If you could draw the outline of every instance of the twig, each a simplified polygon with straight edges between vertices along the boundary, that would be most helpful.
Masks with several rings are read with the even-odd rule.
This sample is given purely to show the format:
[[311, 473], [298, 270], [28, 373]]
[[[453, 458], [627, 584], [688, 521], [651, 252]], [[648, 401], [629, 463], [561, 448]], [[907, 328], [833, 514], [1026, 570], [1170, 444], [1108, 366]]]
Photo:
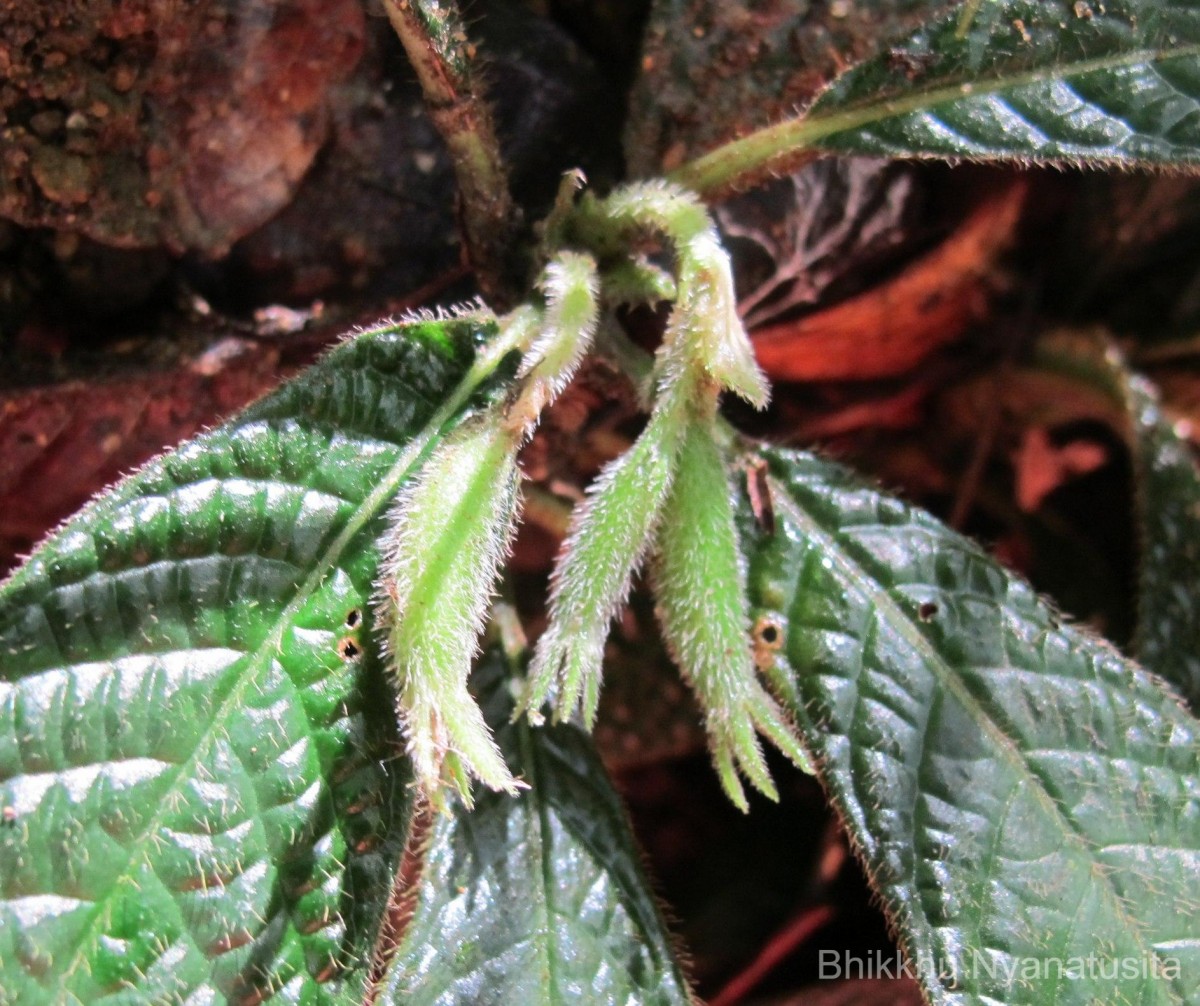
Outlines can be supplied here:
[[835, 917], [835, 912], [831, 906], [823, 904], [804, 909], [785, 925], [783, 929], [774, 935], [763, 950], [748, 967], [732, 979], [710, 1002], [709, 1006], [732, 1006], [743, 1001], [748, 994], [769, 975], [774, 968]]
[[477, 88], [471, 65], [476, 50], [467, 37], [457, 4], [449, 0], [383, 0], [385, 10], [416, 72], [432, 122], [448, 147], [461, 195], [461, 224], [468, 261], [474, 270], [481, 289], [494, 308], [505, 311], [515, 301], [521, 277], [516, 251], [521, 215], [511, 195], [506, 167], [501, 157], [492, 115]]
[[999, 430], [1002, 408], [1001, 386], [1011, 378], [1010, 368], [1006, 359], [998, 369], [993, 386], [993, 393], [987, 405], [987, 410], [974, 444], [968, 465], [958, 485], [948, 522], [951, 528], [961, 531], [972, 511], [986, 465], [992, 454]]

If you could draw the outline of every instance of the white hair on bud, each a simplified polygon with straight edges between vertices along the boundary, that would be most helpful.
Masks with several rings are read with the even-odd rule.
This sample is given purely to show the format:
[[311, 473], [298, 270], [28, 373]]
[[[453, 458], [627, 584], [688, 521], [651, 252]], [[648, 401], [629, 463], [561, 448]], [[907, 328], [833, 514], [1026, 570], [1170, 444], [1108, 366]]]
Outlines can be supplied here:
[[516, 442], [495, 414], [469, 420], [434, 451], [419, 473], [399, 494], [384, 547], [382, 586], [377, 599], [387, 629], [386, 652], [397, 676], [399, 712], [418, 783], [437, 804], [441, 786], [472, 775], [493, 788], [512, 792], [516, 786], [466, 685], [500, 569], [510, 550], [519, 508], [519, 470], [516, 464]]

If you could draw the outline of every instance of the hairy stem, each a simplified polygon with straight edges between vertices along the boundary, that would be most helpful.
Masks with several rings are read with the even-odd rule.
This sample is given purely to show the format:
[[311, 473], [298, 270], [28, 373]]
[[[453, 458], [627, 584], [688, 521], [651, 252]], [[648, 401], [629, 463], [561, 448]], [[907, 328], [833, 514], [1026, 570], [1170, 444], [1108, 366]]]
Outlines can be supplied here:
[[475, 50], [468, 39], [457, 5], [449, 0], [384, 0], [384, 7], [418, 77], [431, 120], [448, 147], [461, 196], [460, 216], [466, 254], [482, 291], [493, 307], [504, 309], [514, 302], [522, 276], [517, 253], [521, 213], [512, 199], [506, 167], [502, 160], [491, 112], [480, 93], [471, 65]]

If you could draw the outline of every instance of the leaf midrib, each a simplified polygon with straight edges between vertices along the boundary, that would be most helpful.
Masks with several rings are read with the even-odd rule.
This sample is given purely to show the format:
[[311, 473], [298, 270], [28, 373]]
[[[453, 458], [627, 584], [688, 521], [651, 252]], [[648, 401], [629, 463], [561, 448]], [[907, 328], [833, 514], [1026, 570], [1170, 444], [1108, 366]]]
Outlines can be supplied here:
[[1009, 76], [965, 80], [954, 84], [932, 86], [925, 90], [918, 88], [910, 94], [862, 105], [856, 103], [827, 115], [818, 115], [796, 121], [796, 126], [810, 126], [813, 139], [821, 139], [833, 134], [860, 128], [888, 119], [939, 106], [961, 98], [969, 99], [1052, 81], [1067, 81], [1071, 78], [1091, 73], [1150, 63], [1163, 63], [1200, 54], [1200, 42], [1164, 54], [1148, 48], [1118, 55], [1081, 60], [1077, 63], [1030, 70]]
[[763, 168], [775, 159], [801, 153], [838, 134], [864, 128], [889, 119], [936, 107], [963, 98], [976, 98], [1049, 81], [1064, 80], [1090, 73], [1149, 63], [1163, 64], [1171, 61], [1200, 55], [1200, 42], [1170, 50], [1143, 49], [985, 79], [975, 79], [950, 85], [938, 84], [916, 89], [900, 97], [855, 104], [824, 114], [820, 112], [820, 100], [814, 108], [815, 114], [787, 120], [758, 130], [741, 139], [727, 144], [669, 173], [668, 178], [702, 194], [719, 191], [733, 180], [731, 175], [743, 175]]
[[171, 797], [179, 791], [180, 779], [188, 779], [202, 752], [207, 750], [230, 708], [239, 708], [241, 697], [257, 678], [259, 671], [277, 650], [291, 619], [312, 596], [350, 543], [370, 520], [383, 508], [419, 458], [433, 440], [464, 406], [472, 393], [496, 368], [513, 346], [502, 336], [477, 355], [467, 372], [441, 406], [406, 443], [400, 456], [374, 490], [368, 494], [321, 556], [258, 646], [247, 654], [239, 682], [220, 703], [200, 736], [189, 758], [179, 763], [169, 789], [164, 793], [156, 811], [147, 821], [140, 834], [128, 845], [129, 855], [106, 893], [98, 899], [88, 924], [80, 929], [75, 954], [60, 972], [55, 988], [66, 994], [70, 980], [84, 959], [86, 949], [95, 943], [97, 925], [105, 916], [113, 895], [130, 872], [130, 866], [145, 857], [145, 849], [156, 833], [172, 803]]
[[549, 837], [553, 832], [539, 777], [538, 751], [531, 735], [531, 728], [524, 719], [516, 725], [522, 757], [530, 788], [529, 795], [524, 798], [536, 801], [537, 840], [539, 861], [536, 875], [540, 881], [536, 901], [545, 938], [538, 941], [534, 932], [532, 942], [545, 961], [548, 997], [557, 986], [556, 975], [558, 971], [551, 906], [552, 880], [554, 873]]
[[[781, 510], [812, 540], [823, 556], [830, 558], [839, 566], [849, 581], [864, 593], [898, 630], [907, 643], [923, 656], [925, 664], [984, 729], [1018, 776], [1026, 779], [1039, 803], [1043, 805], [1049, 818], [1060, 822], [1060, 830], [1087, 859], [1091, 846], [1087, 838], [1061, 810], [1039, 776], [1028, 762], [1017, 742], [1005, 732], [905, 612], [870, 574], [855, 562], [824, 527], [806, 513], [787, 488], [773, 477], [768, 480], [776, 507]], [[1091, 877], [1104, 880], [1098, 886], [1110, 904], [1113, 917], [1121, 921], [1127, 933], [1157, 961], [1162, 959], [1156, 948], [1145, 939], [1142, 933], [1122, 908], [1120, 894], [1113, 885], [1108, 870], [1098, 869], [1090, 872]], [[1171, 988], [1183, 999], [1175, 980]]]

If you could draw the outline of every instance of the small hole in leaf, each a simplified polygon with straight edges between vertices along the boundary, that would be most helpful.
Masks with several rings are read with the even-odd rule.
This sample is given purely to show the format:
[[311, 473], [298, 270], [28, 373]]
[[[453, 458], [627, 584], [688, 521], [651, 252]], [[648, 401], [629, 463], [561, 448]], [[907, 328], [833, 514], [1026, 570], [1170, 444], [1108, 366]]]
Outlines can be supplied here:
[[357, 627], [361, 621], [361, 611], [357, 608], [352, 608], [347, 614], [345, 618], [345, 624], [348, 628], [353, 629]]
[[775, 664], [775, 653], [784, 647], [784, 624], [772, 615], [763, 615], [754, 625], [751, 631], [752, 646], [755, 663], [764, 669]]
[[781, 645], [783, 632], [781, 622], [773, 616], [766, 615], [761, 617], [755, 622], [753, 632], [756, 642], [771, 647], [777, 647]]
[[918, 614], [921, 620], [927, 622], [933, 619], [937, 614], [939, 610], [938, 605], [932, 602], [923, 602], [918, 609]]
[[338, 651], [341, 657], [345, 660], [352, 660], [360, 654], [361, 650], [356, 640], [350, 636], [345, 636], [338, 642]]

